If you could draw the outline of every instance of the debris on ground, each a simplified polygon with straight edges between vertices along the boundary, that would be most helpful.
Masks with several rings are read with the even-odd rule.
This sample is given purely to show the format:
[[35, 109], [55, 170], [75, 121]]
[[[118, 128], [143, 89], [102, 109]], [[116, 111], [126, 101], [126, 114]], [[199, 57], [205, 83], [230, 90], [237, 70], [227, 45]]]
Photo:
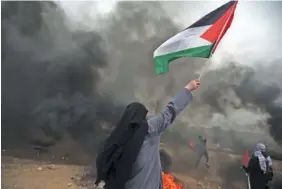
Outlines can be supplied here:
[[47, 165], [46, 168], [50, 170], [55, 170], [56, 168], [57, 167], [53, 164], [49, 164], [51, 165]]

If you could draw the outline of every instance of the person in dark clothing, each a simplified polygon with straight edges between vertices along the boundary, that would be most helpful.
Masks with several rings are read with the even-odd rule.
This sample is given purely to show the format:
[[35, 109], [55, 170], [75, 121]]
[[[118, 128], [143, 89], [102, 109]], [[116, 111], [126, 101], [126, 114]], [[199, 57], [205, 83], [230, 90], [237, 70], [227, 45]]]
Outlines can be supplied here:
[[265, 145], [261, 143], [259, 143], [256, 150], [250, 159], [248, 163], [248, 166], [243, 166], [243, 168], [249, 175], [250, 186], [251, 188], [249, 189], [268, 189], [269, 182], [271, 181], [273, 177], [272, 162], [270, 156], [267, 154]]
[[209, 167], [209, 163], [208, 165], [209, 157], [208, 152], [206, 146], [207, 140], [206, 138], [202, 136], [198, 136], [198, 140], [195, 147], [195, 150], [197, 154], [196, 167], [196, 168], [198, 167], [201, 160], [204, 155], [206, 162], [205, 164], [208, 169]]
[[104, 146], [101, 150], [102, 152], [98, 155], [96, 163], [97, 171], [97, 180], [96, 184], [102, 180], [106, 180], [104, 188], [124, 188], [124, 185], [130, 176], [132, 168], [147, 133], [148, 128], [148, 124], [146, 118], [148, 111], [145, 106], [137, 102], [135, 102], [130, 104], [126, 107], [125, 111], [120, 121], [109, 137], [105, 142]]
[[97, 176], [96, 185], [98, 185], [103, 180], [105, 183], [104, 189], [163, 189], [162, 172], [159, 149], [160, 151], [160, 137], [164, 130], [172, 124], [176, 117], [192, 100], [192, 96], [191, 91], [199, 88], [200, 83], [199, 80], [192, 80], [169, 102], [161, 112], [147, 120], [146, 116], [148, 111], [145, 106], [137, 102], [132, 103], [128, 105], [120, 121], [109, 137], [105, 141], [103, 146], [98, 153], [96, 161]]

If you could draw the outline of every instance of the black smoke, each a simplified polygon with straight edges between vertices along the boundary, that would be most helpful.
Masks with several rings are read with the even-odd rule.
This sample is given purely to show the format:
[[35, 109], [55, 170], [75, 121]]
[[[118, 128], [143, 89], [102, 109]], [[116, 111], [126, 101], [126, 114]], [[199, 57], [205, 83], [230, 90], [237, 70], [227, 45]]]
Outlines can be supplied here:
[[[64, 136], [64, 131], [68, 131], [74, 139], [82, 140], [88, 144], [94, 143], [96, 139], [104, 138], [106, 134], [105, 129], [110, 130], [122, 112], [123, 104], [119, 103], [116, 99], [128, 102], [134, 99], [136, 91], [146, 99], [136, 99], [153, 109], [163, 99], [146, 98], [145, 94], [162, 94], [163, 90], [156, 90], [156, 86], [160, 89], [166, 86], [163, 81], [171, 81], [171, 77], [155, 77], [152, 54], [153, 50], [166, 39], [176, 33], [177, 28], [162, 8], [159, 2], [118, 2], [114, 11], [100, 21], [105, 27], [97, 32], [86, 30], [72, 30], [68, 24], [69, 19], [57, 4], [52, 2], [2, 2], [2, 125], [2, 135], [3, 145], [22, 144], [34, 138], [37, 129], [43, 130], [46, 137], [56, 141], [62, 140]], [[105, 71], [113, 81], [104, 86], [110, 94], [99, 88], [104, 81], [101, 70]], [[115, 72], [106, 72], [113, 68]], [[93, 21], [94, 25], [99, 23]]]
[[268, 82], [270, 81], [265, 82], [261, 79], [258, 74], [254, 73], [245, 76], [245, 77], [242, 81], [239, 86], [234, 89], [238, 97], [242, 100], [243, 104], [252, 103], [259, 107], [271, 116], [267, 119], [267, 123], [269, 126], [269, 132], [275, 141], [281, 145], [282, 145], [282, 104], [276, 103], [277, 99], [281, 96], [281, 89], [279, 85], [280, 84], [281, 81], [277, 81], [279, 83], [273, 82]]
[[[212, 111], [225, 115], [226, 115], [226, 107], [230, 106], [234, 109], [238, 109], [242, 108], [252, 111], [252, 107], [256, 107], [268, 115], [265, 125], [268, 126], [269, 133], [278, 144], [282, 145], [282, 104], [279, 100], [281, 97], [281, 85], [282, 85], [280, 76], [282, 60], [278, 59], [267, 63], [269, 66], [258, 66], [254, 68], [241, 65], [235, 62], [229, 62], [226, 60], [226, 67], [212, 71], [206, 75], [209, 77], [214, 77], [217, 79], [214, 84], [211, 84], [202, 94], [201, 99], [211, 107]], [[232, 97], [227, 95], [230, 91], [234, 94]], [[263, 63], [258, 61], [257, 65], [263, 65]], [[235, 99], [237, 99], [238, 103], [234, 103]]]
[[103, 130], [101, 124], [105, 123], [111, 126], [115, 123], [121, 111], [119, 110], [124, 106], [117, 105], [110, 95], [102, 93], [99, 89], [98, 84], [101, 79], [98, 70], [106, 67], [108, 63], [106, 50], [103, 38], [98, 33], [92, 32], [78, 31], [74, 32], [69, 29], [66, 23], [66, 19], [64, 13], [57, 4], [50, 2], [1, 2], [2, 26], [1, 24], [2, 36], [2, 129], [2, 141], [3, 146], [23, 144], [33, 139], [32, 134], [33, 130], [43, 129], [45, 135], [53, 140], [58, 141], [62, 139], [64, 131], [69, 131], [73, 138], [85, 141], [92, 145], [94, 139], [103, 136]]

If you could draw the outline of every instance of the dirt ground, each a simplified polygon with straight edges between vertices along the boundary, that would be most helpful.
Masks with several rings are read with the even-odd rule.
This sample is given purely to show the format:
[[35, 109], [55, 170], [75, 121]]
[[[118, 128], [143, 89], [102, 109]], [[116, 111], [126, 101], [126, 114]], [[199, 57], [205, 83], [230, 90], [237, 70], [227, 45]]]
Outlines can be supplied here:
[[[65, 141], [51, 148], [46, 152], [39, 154], [33, 148], [17, 149], [2, 149], [1, 159], [2, 158], [1, 164], [2, 180], [1, 185], [3, 189], [78, 189], [82, 189], [91, 188], [85, 186], [86, 184], [81, 182], [81, 179], [89, 169], [86, 165], [91, 165], [91, 158], [85, 154], [85, 152], [75, 143], [71, 141]], [[94, 179], [92, 179], [93, 183]]]
[[[84, 189], [93, 188], [90, 186], [79, 186], [82, 185], [79, 181], [83, 176], [85, 172], [86, 166], [73, 165], [65, 164], [54, 164], [50, 161], [51, 162], [44, 162], [32, 160], [22, 159], [9, 156], [2, 156], [2, 188], [5, 189]], [[218, 189], [217, 185], [207, 181], [201, 181], [183, 174], [175, 174], [177, 177], [179, 179], [186, 183], [185, 188], [203, 188]]]
[[[86, 172], [87, 172], [91, 169], [82, 163], [87, 162], [87, 157], [81, 156], [81, 161], [76, 164], [72, 162], [78, 162], [78, 157], [72, 156], [67, 157], [61, 156], [55, 157], [48, 154], [38, 155], [33, 151], [21, 150], [6, 151], [2, 151], [2, 163], [1, 167], [2, 175], [2, 188], [5, 189], [89, 189], [93, 188], [95, 179], [94, 178], [86, 179], [84, 180]], [[175, 159], [173, 165], [173, 175], [184, 184], [185, 189], [218, 189], [220, 185], [213, 179], [211, 179], [210, 174], [203, 165], [198, 171], [191, 170], [187, 172], [183, 164], [187, 164], [188, 168], [190, 166], [184, 158], [182, 161]], [[25, 153], [25, 158], [19, 155]], [[206, 171], [206, 175], [202, 174]], [[176, 174], [175, 170], [178, 170]]]
[[[90, 189], [94, 188], [94, 184], [95, 178], [85, 176], [90, 169], [87, 165], [90, 165], [91, 159], [83, 153], [76, 150], [74, 145], [66, 145], [72, 147], [69, 149], [64, 148], [52, 149], [49, 153], [38, 155], [32, 150], [2, 150], [2, 162], [1, 166], [2, 176], [2, 183], [1, 185], [3, 189]], [[215, 154], [211, 153], [211, 168], [207, 169], [203, 164], [196, 170], [193, 168], [194, 164], [193, 153], [180, 149], [174, 152], [172, 167], [172, 172], [175, 177], [184, 184], [184, 189], [243, 189], [245, 184], [244, 180], [245, 178], [244, 174], [239, 168], [241, 157], [235, 158], [225, 154]], [[55, 158], [52, 154], [55, 149], [57, 156]], [[77, 155], [70, 155], [71, 151], [75, 151]], [[228, 163], [228, 167], [224, 163]], [[230, 162], [224, 161], [226, 159]]]
[[53, 164], [50, 162], [40, 162], [32, 160], [21, 159], [7, 156], [2, 157], [2, 188], [5, 189], [74, 189], [79, 188], [73, 183], [72, 177], [78, 175], [82, 175], [85, 167], [81, 166], [73, 165], [63, 165]]

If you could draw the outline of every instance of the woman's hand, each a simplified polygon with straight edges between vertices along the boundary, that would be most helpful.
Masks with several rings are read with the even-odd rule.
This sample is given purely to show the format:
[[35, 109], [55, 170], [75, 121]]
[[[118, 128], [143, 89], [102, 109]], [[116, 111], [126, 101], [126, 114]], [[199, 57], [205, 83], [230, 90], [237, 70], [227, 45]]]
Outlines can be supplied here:
[[196, 79], [197, 80], [192, 80], [184, 87], [190, 91], [192, 91], [199, 88], [200, 86], [200, 80]]

